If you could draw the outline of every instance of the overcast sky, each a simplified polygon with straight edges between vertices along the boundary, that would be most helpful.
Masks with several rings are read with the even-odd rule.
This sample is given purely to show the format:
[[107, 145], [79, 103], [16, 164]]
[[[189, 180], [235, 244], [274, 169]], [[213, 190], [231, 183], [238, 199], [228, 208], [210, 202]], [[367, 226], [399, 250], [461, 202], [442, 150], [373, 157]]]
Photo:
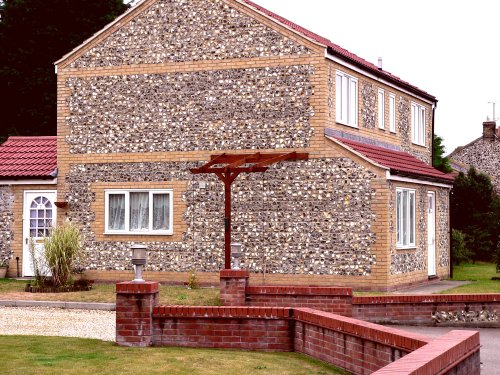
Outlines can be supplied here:
[[383, 69], [438, 97], [435, 132], [444, 138], [448, 154], [456, 147], [469, 143], [482, 134], [482, 123], [488, 116], [492, 117], [492, 105], [487, 102], [497, 101], [496, 118], [500, 117], [500, 45], [499, 41], [500, 1], [496, 0], [421, 0], [415, 1], [381, 0], [252, 0], [258, 4], [324, 37], [376, 65], [378, 57], [383, 57]]

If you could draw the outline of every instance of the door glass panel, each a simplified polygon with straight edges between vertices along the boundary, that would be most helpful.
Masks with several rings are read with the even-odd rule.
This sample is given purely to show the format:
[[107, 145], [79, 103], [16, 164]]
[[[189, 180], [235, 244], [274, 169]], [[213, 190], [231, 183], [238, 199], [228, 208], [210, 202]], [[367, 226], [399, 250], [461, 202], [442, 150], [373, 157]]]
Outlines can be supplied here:
[[52, 225], [52, 205], [50, 201], [45, 197], [40, 196], [36, 198], [31, 202], [30, 207], [30, 237], [43, 237], [49, 235], [49, 231]]

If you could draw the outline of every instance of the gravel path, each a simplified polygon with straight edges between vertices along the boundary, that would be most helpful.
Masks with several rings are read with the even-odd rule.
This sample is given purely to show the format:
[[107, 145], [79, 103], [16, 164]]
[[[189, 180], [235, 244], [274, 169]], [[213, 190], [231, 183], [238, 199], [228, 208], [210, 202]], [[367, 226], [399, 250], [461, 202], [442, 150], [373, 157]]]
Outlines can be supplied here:
[[52, 336], [63, 336], [70, 337], [91, 338], [109, 341], [115, 341], [115, 311], [75, 310], [51, 308], [39, 307], [0, 307], [0, 335], [29, 335]]

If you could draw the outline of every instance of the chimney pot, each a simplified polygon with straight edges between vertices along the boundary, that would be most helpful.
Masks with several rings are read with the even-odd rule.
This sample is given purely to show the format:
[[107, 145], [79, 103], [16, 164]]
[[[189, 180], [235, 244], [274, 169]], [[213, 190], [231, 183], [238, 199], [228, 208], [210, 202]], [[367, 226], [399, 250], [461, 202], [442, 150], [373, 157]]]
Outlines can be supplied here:
[[494, 121], [486, 121], [484, 122], [483, 123], [483, 139], [486, 140], [493, 140], [495, 139], [496, 127], [496, 122]]
[[382, 57], [379, 57], [378, 60], [378, 68], [379, 70], [383, 70], [383, 68]]

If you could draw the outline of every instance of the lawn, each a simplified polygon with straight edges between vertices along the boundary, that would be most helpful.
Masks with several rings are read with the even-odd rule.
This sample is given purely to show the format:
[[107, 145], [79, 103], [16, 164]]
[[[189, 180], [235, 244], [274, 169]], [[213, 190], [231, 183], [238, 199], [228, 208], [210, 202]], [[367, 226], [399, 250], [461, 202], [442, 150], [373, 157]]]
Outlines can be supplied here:
[[[24, 292], [24, 288], [27, 282], [10, 279], [0, 279], [0, 300], [33, 300], [56, 301], [95, 302], [102, 302], [115, 303], [115, 284], [95, 284], [92, 290], [81, 292], [55, 293], [30, 293]], [[216, 305], [220, 305], [219, 292], [219, 288], [211, 288], [189, 289], [179, 286], [160, 286], [160, 301], [162, 304], [177, 305], [205, 305], [209, 306]]]
[[472, 283], [453, 288], [440, 293], [442, 294], [469, 294], [492, 293], [500, 293], [500, 280], [491, 280], [492, 277], [500, 277], [500, 274], [496, 273], [496, 265], [492, 263], [477, 262], [476, 264], [472, 264], [468, 263], [457, 266], [454, 266], [452, 280], [469, 281], [473, 281]]
[[205, 375], [258, 374], [274, 375], [349, 374], [343, 370], [300, 354], [292, 353], [264, 353], [241, 351], [177, 348], [131, 348], [119, 347], [114, 344], [97, 340], [55, 337], [23, 336], [1, 336], [0, 355], [2, 359], [1, 370], [2, 374], [74, 374], [130, 374], [135, 373], [151, 374], [194, 375], [201, 374]]

